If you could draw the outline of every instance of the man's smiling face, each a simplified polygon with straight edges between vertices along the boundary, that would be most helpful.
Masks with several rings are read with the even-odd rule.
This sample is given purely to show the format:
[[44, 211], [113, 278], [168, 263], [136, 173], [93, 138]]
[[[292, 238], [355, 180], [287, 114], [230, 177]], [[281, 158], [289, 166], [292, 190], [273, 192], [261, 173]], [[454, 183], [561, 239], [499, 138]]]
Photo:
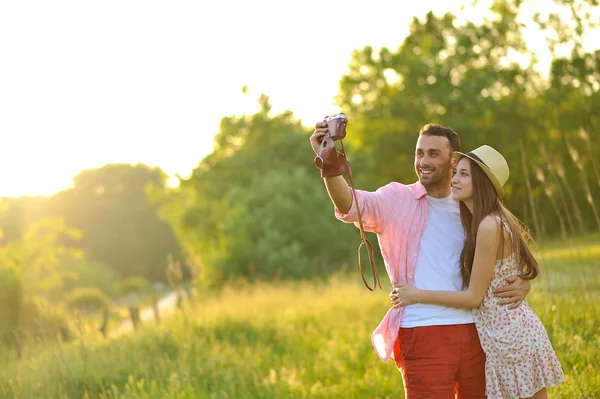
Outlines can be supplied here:
[[453, 151], [447, 138], [443, 136], [439, 136], [423, 134], [419, 136], [416, 146], [415, 159], [415, 169], [421, 183], [428, 191], [438, 189], [442, 185], [447, 185], [448, 190], [450, 186], [451, 172], [453, 166], [453, 160], [452, 155]]

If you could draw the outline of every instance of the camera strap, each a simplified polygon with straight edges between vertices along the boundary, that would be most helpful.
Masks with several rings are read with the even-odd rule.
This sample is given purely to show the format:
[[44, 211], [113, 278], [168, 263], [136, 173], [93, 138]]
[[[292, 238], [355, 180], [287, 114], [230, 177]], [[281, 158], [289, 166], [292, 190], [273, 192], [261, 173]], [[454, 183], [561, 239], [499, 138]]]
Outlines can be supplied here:
[[[340, 138], [341, 151], [344, 156], [347, 167], [347, 173], [353, 197], [353, 200], [356, 206], [357, 212], [357, 217], [359, 226], [361, 242], [358, 248], [358, 265], [361, 276], [365, 286], [371, 291], [373, 291], [377, 288], [377, 284], [381, 289], [381, 285], [374, 260], [374, 254], [372, 246], [368, 239], [366, 237], [361, 217], [361, 213], [355, 190], [350, 164], [345, 155], [345, 151], [343, 142]], [[373, 278], [373, 288], [370, 287], [365, 278], [362, 266], [361, 257], [361, 249], [364, 245], [367, 250], [367, 252], [371, 269]]]

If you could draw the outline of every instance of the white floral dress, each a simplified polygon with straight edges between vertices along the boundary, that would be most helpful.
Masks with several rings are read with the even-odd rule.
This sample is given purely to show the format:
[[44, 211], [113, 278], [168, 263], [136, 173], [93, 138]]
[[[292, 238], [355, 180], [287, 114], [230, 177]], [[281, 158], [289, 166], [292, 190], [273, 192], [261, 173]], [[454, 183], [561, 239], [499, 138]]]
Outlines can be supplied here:
[[506, 305], [498, 305], [499, 298], [494, 296], [492, 290], [506, 285], [505, 277], [519, 275], [514, 254], [502, 260], [497, 260], [492, 280], [480, 307], [472, 311], [482, 347], [486, 355], [486, 392], [488, 399], [506, 399], [531, 397], [542, 388], [553, 386], [565, 380], [561, 366], [541, 321], [525, 301], [516, 309], [510, 311]]

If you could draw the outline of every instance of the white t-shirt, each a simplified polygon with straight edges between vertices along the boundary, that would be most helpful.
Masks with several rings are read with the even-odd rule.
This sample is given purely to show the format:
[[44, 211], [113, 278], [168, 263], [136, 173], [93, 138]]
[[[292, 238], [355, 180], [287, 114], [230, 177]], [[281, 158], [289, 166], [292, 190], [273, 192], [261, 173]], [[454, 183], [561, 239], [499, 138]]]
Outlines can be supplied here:
[[[462, 280], [459, 261], [465, 238], [465, 233], [461, 223], [458, 203], [450, 197], [444, 198], [435, 198], [428, 195], [429, 211], [427, 225], [420, 241], [418, 256], [414, 278], [414, 286], [421, 289], [448, 291], [462, 291]], [[401, 326], [407, 328], [420, 326], [462, 324], [473, 323], [472, 309], [460, 309], [428, 304], [414, 304], [405, 307], [402, 319]]]

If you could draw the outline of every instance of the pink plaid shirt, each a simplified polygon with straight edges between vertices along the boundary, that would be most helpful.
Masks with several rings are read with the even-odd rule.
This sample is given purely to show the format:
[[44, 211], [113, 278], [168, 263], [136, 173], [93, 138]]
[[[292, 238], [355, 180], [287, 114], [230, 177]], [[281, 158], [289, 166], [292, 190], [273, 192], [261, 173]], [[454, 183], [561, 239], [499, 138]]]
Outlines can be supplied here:
[[[393, 182], [378, 189], [374, 192], [356, 190], [357, 199], [360, 207], [364, 230], [376, 233], [390, 283], [413, 283], [415, 268], [418, 256], [420, 240], [427, 224], [428, 210], [428, 199], [425, 187], [419, 182], [408, 185]], [[388, 361], [392, 356], [395, 343], [401, 323], [403, 308], [395, 309], [391, 307], [379, 325], [372, 334], [372, 343], [379, 357], [384, 361]], [[352, 206], [346, 215], [335, 209], [335, 214], [338, 219], [348, 223], [354, 223], [358, 228], [356, 205], [353, 200]]]

